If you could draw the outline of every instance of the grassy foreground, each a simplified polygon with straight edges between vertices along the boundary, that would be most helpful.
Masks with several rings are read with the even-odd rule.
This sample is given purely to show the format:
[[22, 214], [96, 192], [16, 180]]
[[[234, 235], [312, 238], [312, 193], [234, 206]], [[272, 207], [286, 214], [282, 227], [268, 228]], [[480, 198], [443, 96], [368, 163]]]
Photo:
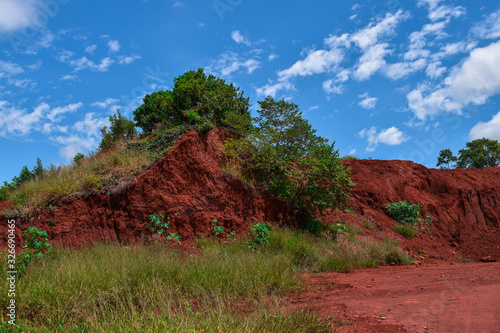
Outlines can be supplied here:
[[[201, 239], [194, 245], [201, 253], [188, 255], [159, 244], [135, 246], [100, 245], [72, 251], [60, 249], [32, 262], [17, 284], [17, 329], [6, 323], [6, 309], [8, 300], [4, 297], [0, 298], [0, 331], [5, 332], [333, 332], [331, 322], [307, 310], [295, 310], [286, 303], [286, 295], [303, 291], [305, 287], [297, 273], [319, 271], [343, 271], [364, 267], [374, 267], [384, 262], [408, 263], [409, 259], [397, 250], [395, 243], [360, 240], [354, 232], [341, 232], [336, 240], [326, 236], [315, 236], [309, 233], [283, 229], [271, 231], [269, 244], [262, 244], [255, 250], [249, 249], [245, 238], [223, 243], [210, 239]], [[7, 284], [2, 282], [0, 290], [1, 295], [7, 295]], [[1, 265], [2, 281], [6, 275], [6, 267]]]

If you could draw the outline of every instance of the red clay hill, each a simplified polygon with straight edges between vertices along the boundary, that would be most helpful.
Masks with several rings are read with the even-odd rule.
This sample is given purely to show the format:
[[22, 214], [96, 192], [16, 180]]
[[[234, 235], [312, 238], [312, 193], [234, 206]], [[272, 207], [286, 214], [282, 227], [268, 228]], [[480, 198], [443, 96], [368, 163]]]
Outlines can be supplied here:
[[[106, 192], [67, 197], [59, 202], [56, 209], [45, 209], [32, 222], [18, 222], [19, 232], [32, 226], [48, 231], [52, 244], [74, 247], [105, 241], [117, 241], [125, 243], [134, 243], [140, 241], [151, 214], [162, 214], [171, 218], [171, 232], [179, 233], [184, 241], [209, 233], [214, 219], [228, 231], [234, 230], [239, 234], [247, 233], [251, 224], [261, 221], [275, 221], [281, 218], [284, 206], [280, 201], [263, 196], [250, 186], [221, 169], [221, 148], [228, 134], [219, 128], [205, 135], [191, 131], [177, 141], [175, 146], [151, 168], [131, 181]], [[357, 185], [352, 189], [349, 205], [354, 214], [338, 211], [325, 216], [326, 221], [334, 222], [340, 219], [363, 226], [362, 219], [370, 219], [379, 230], [365, 230], [376, 236], [382, 231], [400, 239], [405, 247], [415, 255], [423, 251], [429, 256], [441, 259], [462, 255], [477, 259], [487, 256], [500, 259], [500, 168], [488, 168], [481, 170], [456, 170], [446, 171], [431, 169], [408, 161], [350, 160], [343, 163], [351, 169], [351, 179]], [[432, 218], [433, 222], [428, 231], [422, 232], [410, 242], [392, 231], [395, 221], [386, 216], [385, 203], [404, 201], [423, 204], [424, 212]], [[0, 203], [0, 211], [6, 207], [7, 203]]]

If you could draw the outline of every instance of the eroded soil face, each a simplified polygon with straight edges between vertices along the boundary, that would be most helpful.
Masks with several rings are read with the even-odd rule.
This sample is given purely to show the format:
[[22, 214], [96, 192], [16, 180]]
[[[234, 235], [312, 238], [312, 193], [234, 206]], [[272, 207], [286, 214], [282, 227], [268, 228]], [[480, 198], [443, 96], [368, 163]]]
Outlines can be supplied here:
[[493, 333], [500, 332], [500, 263], [477, 263], [459, 264], [442, 263], [434, 265], [397, 267], [398, 266], [385, 266], [378, 269], [365, 269], [346, 274], [340, 273], [309, 274], [305, 277], [313, 291], [292, 297], [290, 301], [298, 307], [311, 307], [327, 317], [336, 317], [337, 328], [342, 332], [383, 332], [482, 333]]

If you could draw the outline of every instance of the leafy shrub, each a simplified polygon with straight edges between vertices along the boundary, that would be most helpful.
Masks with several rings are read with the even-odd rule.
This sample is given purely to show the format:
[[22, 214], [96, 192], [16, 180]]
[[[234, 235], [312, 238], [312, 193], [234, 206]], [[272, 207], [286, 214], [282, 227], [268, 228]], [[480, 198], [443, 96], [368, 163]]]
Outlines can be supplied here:
[[269, 233], [272, 229], [270, 226], [265, 223], [259, 223], [254, 225], [252, 230], [256, 235], [255, 239], [253, 240], [248, 241], [248, 247], [253, 248], [254, 248], [262, 244], [266, 244], [269, 243]]
[[418, 225], [420, 220], [419, 216], [420, 216], [422, 208], [422, 204], [411, 204], [405, 201], [401, 202], [395, 203], [390, 203], [386, 204], [386, 208], [390, 216], [394, 219], [400, 223], [407, 223], [415, 225]]
[[77, 153], [74, 157], [72, 162], [74, 163], [72, 164], [78, 164], [85, 159], [85, 155], [81, 153]]
[[110, 127], [104, 126], [100, 129], [102, 137], [99, 147], [100, 150], [104, 150], [111, 147], [118, 142], [124, 140], [128, 140], [133, 139], [137, 137], [137, 131], [133, 122], [133, 121], [121, 115], [120, 111], [117, 108], [117, 113], [109, 117]]
[[159, 126], [165, 129], [187, 124], [194, 125], [207, 121], [217, 125], [223, 124], [226, 113], [232, 112], [249, 117], [249, 99], [244, 97], [242, 92], [231, 84], [226, 84], [224, 80], [211, 75], [206, 75], [201, 68], [196, 71], [189, 71], [180, 76], [175, 78], [172, 90], [156, 92], [145, 96], [142, 105], [134, 111], [134, 122], [147, 133], [153, 132]]
[[27, 229], [21, 234], [26, 237], [23, 240], [23, 245], [20, 256], [21, 258], [20, 266], [18, 270], [20, 274], [28, 267], [30, 263], [33, 258], [39, 258], [46, 254], [51, 252], [53, 248], [48, 241], [48, 235], [46, 231], [40, 230], [35, 227], [31, 227]]
[[287, 202], [290, 208], [289, 215], [301, 223], [303, 227], [310, 222], [313, 216], [327, 209], [339, 208], [348, 200], [350, 188], [354, 185], [349, 179], [350, 171], [342, 166], [338, 151], [334, 149], [334, 144], [327, 144], [327, 140], [315, 134], [316, 132], [306, 120], [302, 118], [302, 114], [297, 105], [282, 100], [276, 101], [269, 96], [263, 101], [258, 101], [262, 108], [258, 111], [259, 117], [255, 118], [253, 127], [242, 119], [235, 129], [241, 132], [245, 137], [228, 139], [225, 144], [225, 151], [228, 158], [241, 165], [244, 177], [253, 180], [258, 189]]
[[414, 226], [407, 224], [399, 224], [394, 227], [394, 229], [395, 231], [404, 236], [410, 240], [414, 238], [417, 234], [418, 236], [418, 231]]
[[[164, 222], [164, 216], [161, 214], [153, 214], [151, 215], [150, 216], [150, 223], [146, 226], [146, 230], [147, 229], [151, 228], [151, 231], [156, 234], [161, 235], [164, 233], [167, 233], [170, 226], [169, 222]], [[170, 216], [167, 216], [168, 221], [170, 220]]]

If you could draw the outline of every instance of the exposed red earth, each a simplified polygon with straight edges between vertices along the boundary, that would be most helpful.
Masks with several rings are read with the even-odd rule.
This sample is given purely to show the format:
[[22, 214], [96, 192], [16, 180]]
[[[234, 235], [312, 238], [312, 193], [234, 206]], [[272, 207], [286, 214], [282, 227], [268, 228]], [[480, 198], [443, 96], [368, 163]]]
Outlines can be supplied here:
[[309, 275], [305, 277], [314, 290], [291, 298], [290, 302], [297, 307], [311, 307], [326, 317], [335, 317], [335, 322], [340, 332], [389, 332], [470, 333], [495, 333], [500, 331], [500, 263], [475, 263], [463, 264], [443, 262], [424, 266], [386, 266], [375, 269], [365, 269], [345, 274], [337, 273], [326, 273]]
[[[455, 170], [445, 171], [427, 168], [409, 161], [351, 160], [343, 163], [351, 169], [351, 179], [356, 185], [351, 192], [350, 211], [333, 211], [322, 217], [329, 223], [343, 222], [358, 225], [366, 236], [396, 238], [416, 260], [416, 265], [401, 267], [384, 266], [379, 269], [362, 270], [348, 274], [328, 273], [316, 278], [314, 273], [307, 278], [314, 288], [307, 293], [292, 297], [291, 301], [299, 306], [310, 304], [325, 316], [341, 317], [352, 324], [338, 328], [348, 332], [500, 332], [499, 312], [500, 295], [500, 263], [480, 263], [458, 264], [457, 259], [470, 258], [476, 261], [500, 260], [500, 167], [480, 170]], [[74, 248], [99, 242], [114, 241], [129, 244], [140, 242], [151, 214], [162, 214], [171, 218], [171, 231], [181, 235], [183, 242], [189, 243], [197, 236], [209, 234], [214, 219], [228, 231], [234, 230], [239, 234], [246, 234], [254, 222], [279, 220], [285, 208], [281, 202], [264, 196], [234, 176], [222, 171], [220, 150], [228, 134], [219, 128], [203, 136], [193, 130], [178, 140], [175, 146], [151, 168], [127, 183], [97, 193], [83, 193], [65, 198], [30, 221], [17, 221], [17, 234], [32, 226], [48, 231], [50, 244]], [[393, 231], [395, 221], [386, 215], [385, 203], [404, 201], [423, 204], [424, 213], [430, 216], [433, 221], [412, 240], [408, 240]], [[0, 248], [6, 247], [6, 233], [2, 234]], [[0, 202], [0, 212], [10, 206], [9, 202]], [[369, 228], [364, 225], [367, 219], [375, 227]]]

